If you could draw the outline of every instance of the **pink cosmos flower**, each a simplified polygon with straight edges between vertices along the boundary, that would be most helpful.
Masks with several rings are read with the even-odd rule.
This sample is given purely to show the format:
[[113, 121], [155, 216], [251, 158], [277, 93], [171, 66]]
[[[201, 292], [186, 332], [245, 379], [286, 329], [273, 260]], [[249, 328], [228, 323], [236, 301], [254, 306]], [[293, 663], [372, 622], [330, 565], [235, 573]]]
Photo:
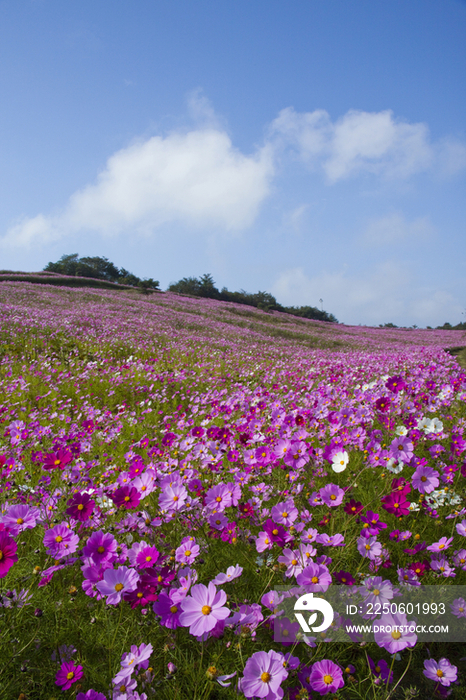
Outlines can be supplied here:
[[327, 590], [332, 581], [328, 568], [324, 565], [312, 563], [304, 569], [296, 578], [298, 585], [305, 587], [307, 592], [316, 592], [321, 591], [323, 592]]
[[439, 486], [439, 472], [431, 467], [423, 466], [419, 466], [414, 473], [412, 479], [412, 485], [422, 494], [430, 493]]
[[357, 548], [362, 557], [370, 559], [372, 561], [381, 556], [382, 550], [382, 546], [380, 542], [378, 542], [376, 537], [359, 537], [357, 541]]
[[453, 540], [453, 537], [448, 538], [443, 536], [440, 540], [427, 547], [427, 550], [433, 552], [440, 552], [444, 551], [449, 548], [450, 545]]
[[416, 644], [417, 636], [415, 633], [416, 625], [414, 621], [408, 621], [406, 615], [399, 613], [394, 615], [388, 614], [383, 614], [378, 623], [378, 631], [374, 631], [374, 639], [378, 646], [383, 648], [391, 654], [394, 654], [408, 647], [412, 647]]
[[63, 691], [68, 689], [83, 676], [83, 669], [81, 665], [76, 666], [72, 660], [68, 662], [63, 662], [56, 676], [56, 685], [61, 686]]
[[133, 672], [136, 667], [144, 668], [144, 669], [148, 667], [148, 661], [153, 651], [153, 648], [151, 644], [145, 645], [143, 642], [139, 647], [135, 645], [131, 645], [131, 651], [122, 655], [121, 666], [119, 673], [114, 677], [113, 681], [114, 683], [119, 681], [126, 677]]
[[33, 529], [36, 525], [36, 520], [40, 517], [38, 509], [27, 505], [19, 504], [9, 507], [7, 511], [1, 520], [2, 524], [9, 530], [11, 535], [15, 537], [23, 531], [27, 529]]
[[401, 461], [406, 464], [410, 461], [413, 456], [414, 445], [410, 439], [404, 436], [401, 436], [394, 439], [390, 445], [390, 453], [393, 458]]
[[244, 675], [240, 682], [241, 690], [246, 698], [267, 698], [267, 700], [277, 700], [283, 697], [284, 693], [280, 686], [283, 681], [287, 678], [288, 674], [283, 664], [284, 660], [283, 654], [271, 650], [268, 652], [260, 651], [253, 654], [247, 661], [244, 670]]
[[451, 664], [449, 660], [445, 658], [441, 658], [438, 663], [433, 659], [425, 660], [424, 665], [425, 669], [422, 673], [428, 678], [438, 682], [443, 686], [450, 686], [451, 683], [457, 680], [457, 667]]
[[178, 562], [183, 562], [187, 564], [192, 564], [198, 555], [200, 550], [200, 548], [193, 537], [188, 537], [183, 540], [180, 546], [176, 549], [175, 554], [175, 560]]
[[173, 483], [172, 486], [166, 486], [163, 490], [159, 497], [159, 506], [160, 510], [169, 512], [174, 511], [178, 511], [182, 509], [189, 494], [183, 484], [179, 483]]
[[323, 695], [325, 695], [330, 692], [335, 692], [344, 686], [343, 674], [340, 668], [332, 661], [325, 659], [314, 664], [313, 665], [309, 678], [309, 682], [311, 689], [316, 691]]
[[238, 565], [234, 566], [229, 566], [226, 573], [220, 573], [211, 581], [216, 585], [220, 585], [231, 581], [237, 578], [242, 574], [243, 568]]
[[47, 550], [48, 554], [57, 559], [59, 559], [75, 552], [79, 545], [79, 537], [73, 530], [63, 523], [59, 523], [54, 527], [46, 531], [43, 539], [43, 543]]
[[466, 519], [463, 519], [461, 523], [457, 523], [456, 526], [456, 530], [459, 535], [466, 537]]
[[278, 557], [278, 562], [286, 565], [287, 569], [284, 575], [289, 578], [296, 576], [302, 572], [304, 567], [304, 563], [303, 558], [300, 552], [286, 548], [285, 548], [282, 555]]
[[466, 617], [466, 601], [461, 597], [454, 600], [450, 606], [452, 614], [459, 618], [462, 617]]
[[17, 549], [17, 543], [5, 532], [0, 530], [0, 578], [5, 577], [12, 565], [16, 562], [18, 558], [16, 553]]
[[219, 620], [225, 620], [230, 614], [230, 610], [223, 605], [226, 601], [226, 593], [222, 591], [217, 592], [215, 585], [211, 581], [207, 587], [202, 584], [196, 584], [191, 589], [191, 595], [186, 597], [181, 603], [182, 612], [180, 616], [180, 622], [182, 626], [189, 627], [189, 633], [195, 636], [200, 636], [214, 628]]
[[107, 700], [106, 696], [101, 693], [96, 691], [92, 689], [90, 689], [85, 693], [81, 692], [76, 695], [76, 700]]
[[342, 503], [345, 491], [335, 484], [330, 483], [321, 488], [319, 491], [320, 496], [323, 502], [328, 506], [336, 507]]
[[206, 500], [205, 505], [207, 509], [216, 511], [217, 512], [222, 512], [233, 503], [228, 485], [222, 483], [214, 486], [209, 489], [206, 494]]
[[272, 507], [271, 514], [272, 519], [277, 523], [286, 527], [291, 526], [298, 516], [298, 511], [292, 499], [288, 500], [288, 501], [280, 503]]
[[106, 605], [115, 605], [119, 603], [123, 594], [135, 590], [139, 579], [139, 574], [133, 569], [123, 566], [121, 566], [116, 569], [106, 569], [103, 576], [103, 579], [95, 584], [102, 596], [107, 596]]

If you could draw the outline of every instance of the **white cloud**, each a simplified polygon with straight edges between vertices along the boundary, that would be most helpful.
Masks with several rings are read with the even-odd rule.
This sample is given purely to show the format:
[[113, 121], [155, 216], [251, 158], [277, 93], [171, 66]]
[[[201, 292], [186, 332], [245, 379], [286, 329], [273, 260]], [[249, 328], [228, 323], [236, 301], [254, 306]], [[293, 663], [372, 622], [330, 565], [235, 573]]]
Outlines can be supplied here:
[[453, 323], [460, 319], [462, 308], [459, 300], [450, 293], [432, 286], [422, 285], [415, 281], [408, 265], [402, 262], [385, 261], [363, 274], [350, 274], [345, 270], [326, 271], [310, 278], [301, 267], [289, 269], [282, 272], [270, 290], [283, 305], [308, 305], [320, 308], [319, 298], [323, 298], [323, 308], [333, 314], [342, 322], [349, 324], [358, 324], [363, 317], [366, 324], [377, 325], [390, 322], [400, 325], [437, 326], [448, 320]]
[[[234, 148], [228, 135], [217, 128], [203, 128], [182, 133], [172, 133], [165, 137], [155, 136], [144, 141], [138, 141], [111, 156], [96, 182], [73, 194], [64, 209], [57, 214], [48, 216], [43, 214], [18, 220], [7, 232], [2, 242], [7, 247], [25, 246], [53, 241], [84, 230], [95, 231], [108, 236], [126, 232], [151, 233], [166, 222], [179, 222], [194, 228], [217, 227], [226, 231], [238, 231], [252, 225], [262, 203], [269, 193], [270, 181], [274, 173], [273, 150], [268, 144], [249, 157]], [[208, 107], [199, 97], [193, 96], [194, 104], [205, 114]]]
[[296, 111], [291, 107], [282, 110], [270, 126], [268, 132], [269, 138], [278, 146], [285, 148], [290, 145], [296, 149], [300, 157], [311, 167], [321, 166], [330, 184], [362, 172], [368, 172], [390, 178], [406, 178], [416, 173], [428, 170], [437, 164], [445, 174], [451, 174], [466, 166], [466, 148], [461, 141], [448, 139], [432, 144], [427, 125], [422, 123], [411, 124], [395, 118], [392, 111], [370, 112], [351, 110], [333, 123], [325, 109], [303, 114]]
[[406, 244], [410, 242], [416, 242], [424, 244], [435, 236], [436, 230], [430, 221], [428, 217], [419, 217], [410, 222], [398, 211], [380, 218], [373, 219], [369, 222], [366, 229], [360, 239], [361, 243], [372, 246], [377, 246], [397, 244]]

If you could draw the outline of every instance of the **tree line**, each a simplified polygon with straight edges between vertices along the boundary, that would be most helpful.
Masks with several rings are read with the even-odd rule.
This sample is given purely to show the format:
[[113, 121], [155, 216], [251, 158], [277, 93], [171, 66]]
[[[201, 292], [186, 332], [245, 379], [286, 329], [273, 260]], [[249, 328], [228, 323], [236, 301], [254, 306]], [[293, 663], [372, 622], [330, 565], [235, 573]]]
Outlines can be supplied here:
[[214, 299], [252, 306], [267, 312], [278, 311], [304, 318], [329, 322], [339, 323], [334, 315], [312, 306], [286, 307], [281, 305], [272, 294], [265, 292], [249, 293], [243, 290], [233, 292], [224, 287], [220, 291], [216, 286], [211, 274], [204, 274], [200, 278], [186, 277], [169, 285], [168, 291], [187, 295]]

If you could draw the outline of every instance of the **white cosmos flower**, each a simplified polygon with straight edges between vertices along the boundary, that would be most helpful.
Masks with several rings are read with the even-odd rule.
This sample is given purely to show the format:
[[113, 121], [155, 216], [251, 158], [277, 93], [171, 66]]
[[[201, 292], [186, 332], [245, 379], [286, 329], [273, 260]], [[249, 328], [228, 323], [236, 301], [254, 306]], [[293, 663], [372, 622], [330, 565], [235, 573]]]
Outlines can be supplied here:
[[349, 460], [349, 456], [346, 451], [342, 451], [335, 454], [332, 459], [332, 468], [337, 474], [345, 470]]

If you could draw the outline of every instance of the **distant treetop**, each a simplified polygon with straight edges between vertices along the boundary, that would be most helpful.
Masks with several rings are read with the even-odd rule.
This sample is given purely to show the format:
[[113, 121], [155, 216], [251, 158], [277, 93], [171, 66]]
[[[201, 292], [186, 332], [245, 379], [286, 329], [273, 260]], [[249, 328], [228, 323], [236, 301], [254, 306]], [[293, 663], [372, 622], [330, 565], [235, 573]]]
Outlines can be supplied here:
[[110, 282], [148, 289], [158, 289], [160, 283], [152, 278], [146, 279], [141, 279], [123, 268], [118, 269], [114, 264], [105, 257], [85, 257], [79, 258], [78, 253], [74, 254], [64, 255], [56, 262], [50, 262], [44, 267], [44, 271], [57, 273], [69, 276], [85, 277], [104, 280]]

